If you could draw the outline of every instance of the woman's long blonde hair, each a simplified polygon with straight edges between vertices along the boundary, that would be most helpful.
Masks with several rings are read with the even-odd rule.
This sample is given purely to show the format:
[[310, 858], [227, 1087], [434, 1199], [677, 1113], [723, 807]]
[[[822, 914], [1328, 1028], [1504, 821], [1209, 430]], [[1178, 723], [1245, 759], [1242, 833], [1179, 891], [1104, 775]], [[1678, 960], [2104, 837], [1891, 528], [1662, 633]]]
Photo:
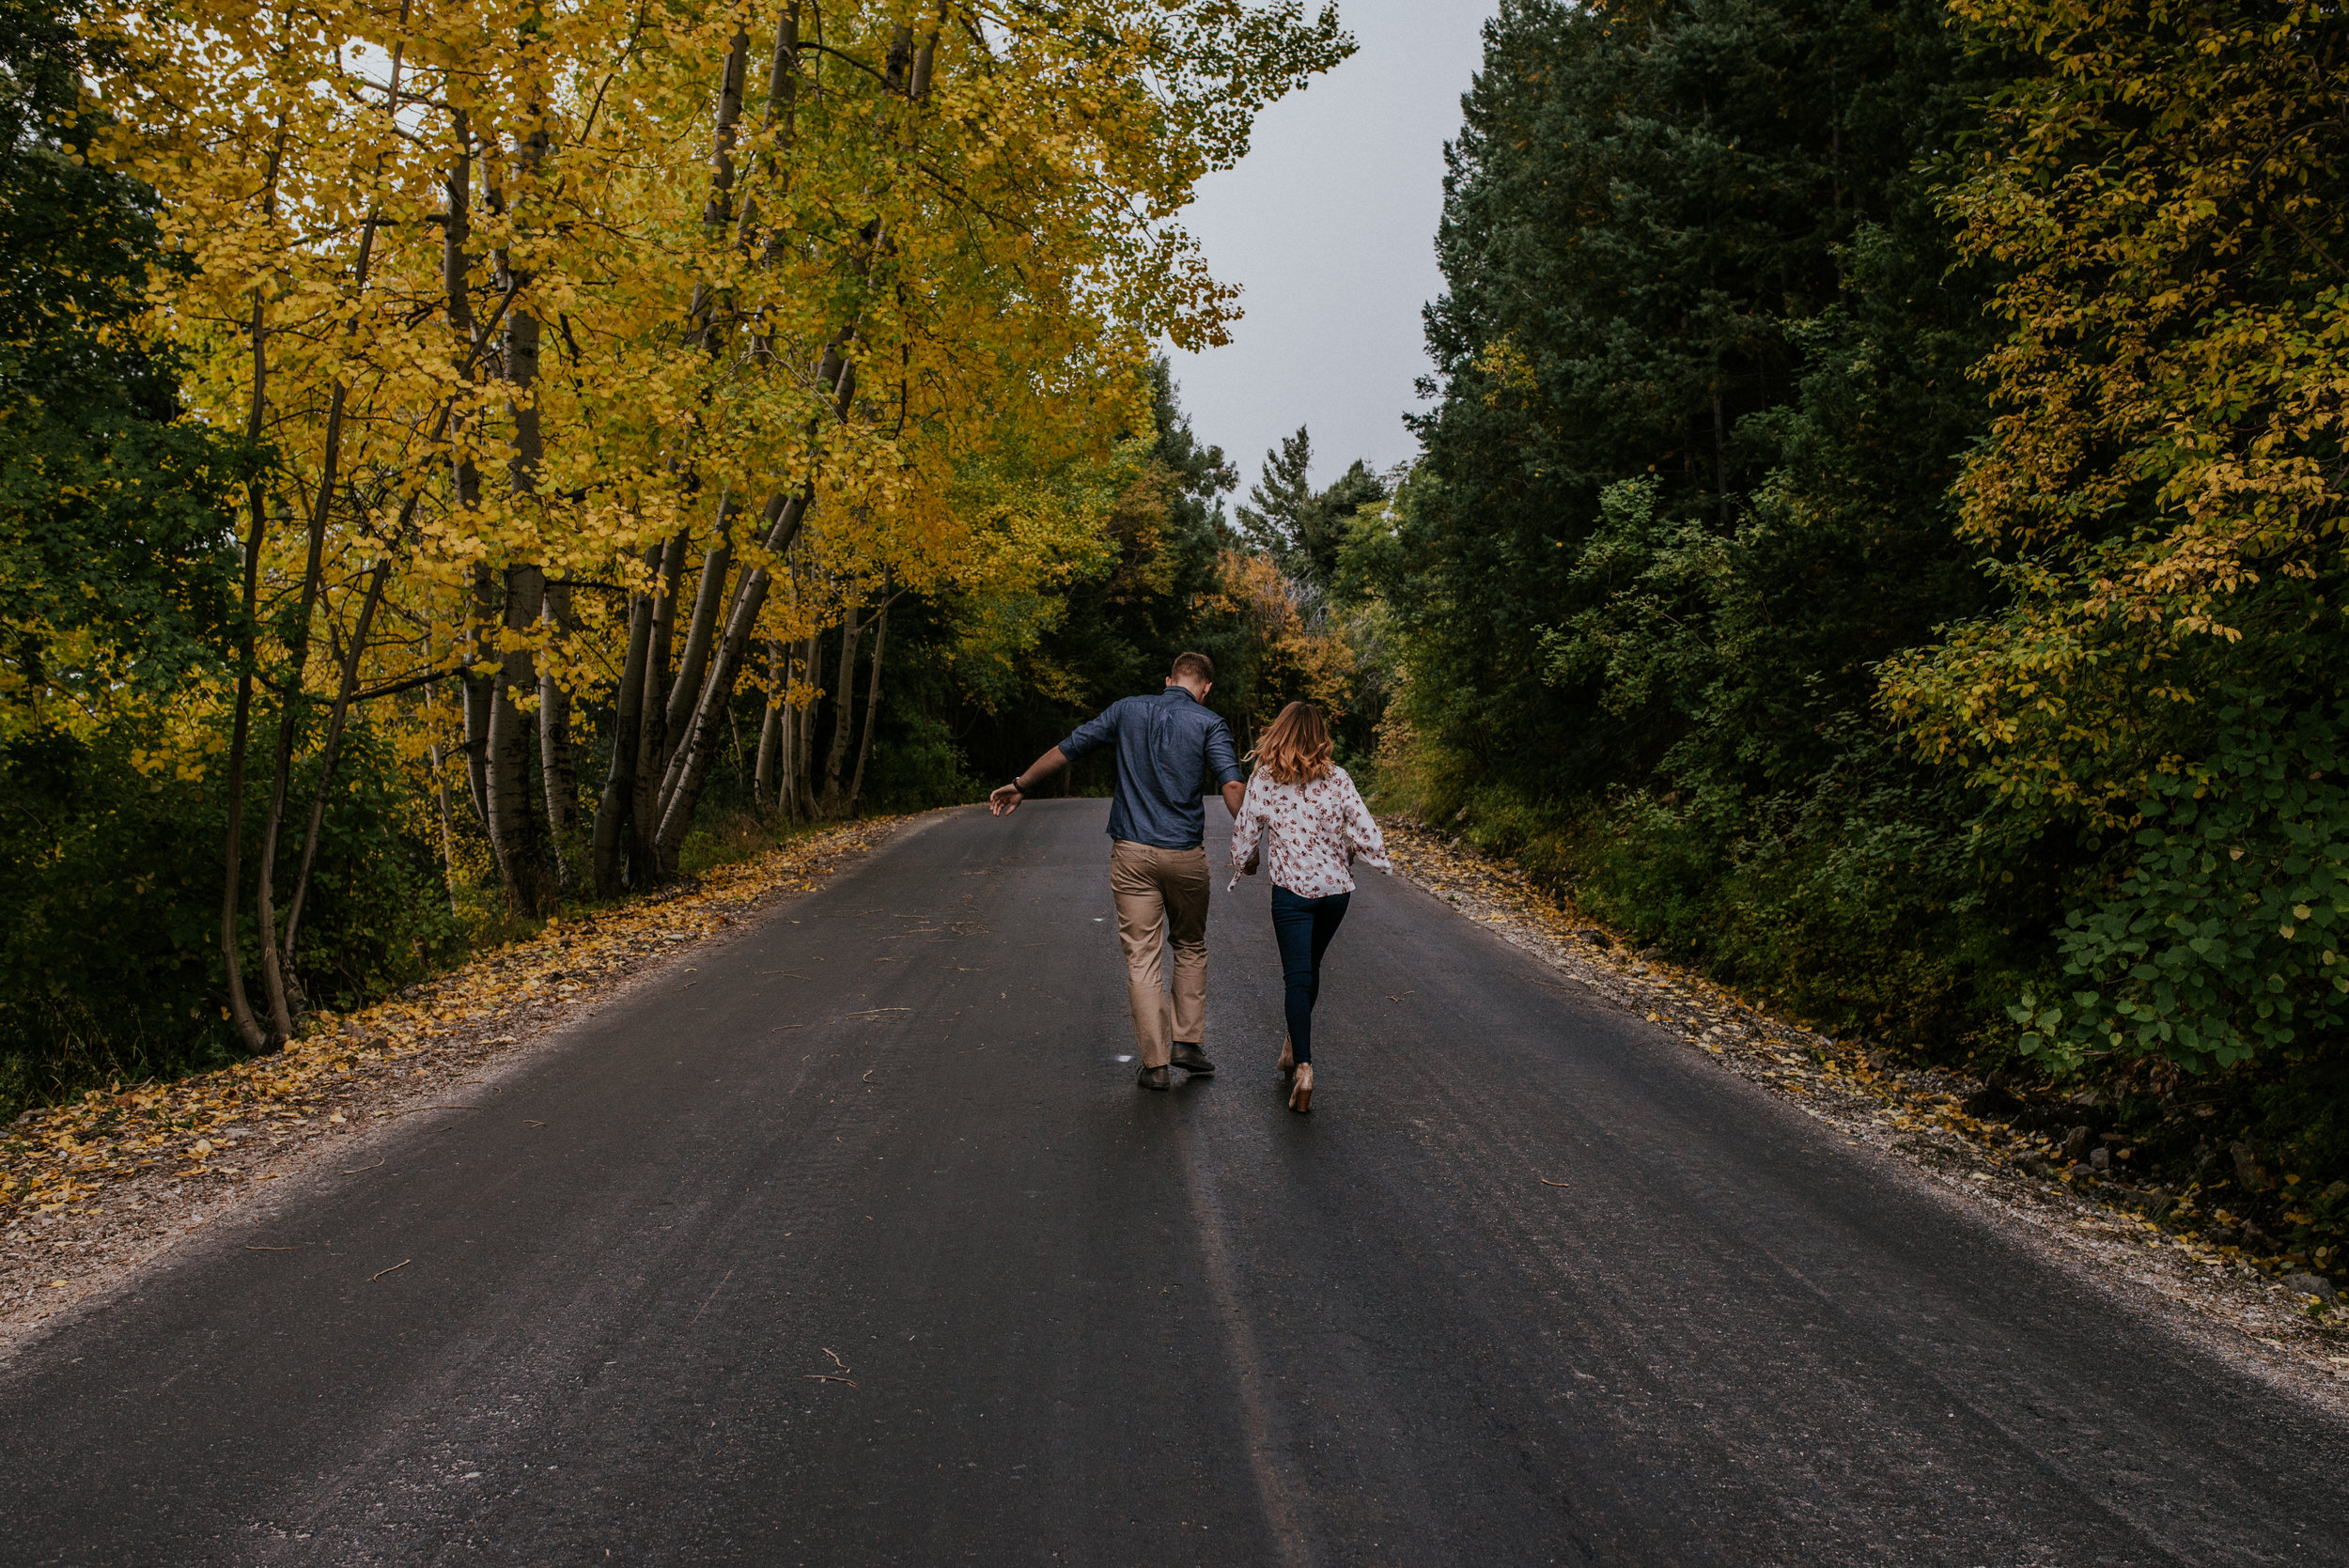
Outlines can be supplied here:
[[1301, 786], [1331, 772], [1332, 739], [1321, 714], [1315, 706], [1300, 701], [1289, 703], [1258, 739], [1250, 758], [1270, 772], [1276, 783]]

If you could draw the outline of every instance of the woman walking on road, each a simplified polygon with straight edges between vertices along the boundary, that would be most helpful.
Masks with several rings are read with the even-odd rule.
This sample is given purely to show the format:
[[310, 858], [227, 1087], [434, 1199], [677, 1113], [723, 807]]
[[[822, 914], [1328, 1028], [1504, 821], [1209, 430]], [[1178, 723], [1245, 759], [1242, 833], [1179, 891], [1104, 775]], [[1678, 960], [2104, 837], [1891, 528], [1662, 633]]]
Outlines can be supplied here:
[[1255, 874], [1260, 856], [1268, 859], [1272, 883], [1272, 920], [1283, 968], [1287, 1034], [1279, 1066], [1292, 1077], [1288, 1107], [1300, 1113], [1309, 1111], [1313, 1091], [1312, 1020], [1324, 956], [1344, 918], [1355, 885], [1347, 868], [1357, 855], [1392, 876], [1379, 829], [1346, 771], [1331, 761], [1332, 742], [1322, 716], [1313, 705], [1294, 701], [1284, 707], [1251, 754], [1257, 767], [1248, 783], [1235, 826], [1233, 843], [1234, 877]]

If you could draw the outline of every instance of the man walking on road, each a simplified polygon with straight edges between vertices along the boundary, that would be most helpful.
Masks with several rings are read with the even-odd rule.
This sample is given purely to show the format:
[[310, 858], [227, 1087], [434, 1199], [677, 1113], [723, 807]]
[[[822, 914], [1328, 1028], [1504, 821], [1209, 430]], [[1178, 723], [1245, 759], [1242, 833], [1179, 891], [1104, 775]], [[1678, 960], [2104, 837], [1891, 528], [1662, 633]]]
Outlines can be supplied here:
[[[1128, 976], [1129, 1001], [1139, 1048], [1141, 1087], [1169, 1089], [1171, 1064], [1201, 1077], [1215, 1070], [1203, 1050], [1209, 878], [1204, 846], [1203, 784], [1211, 771], [1230, 814], [1237, 817], [1244, 792], [1236, 749], [1228, 725], [1204, 705], [1215, 673], [1206, 655], [1179, 654], [1159, 695], [1124, 698], [1083, 725], [988, 798], [993, 815], [1008, 815], [1039, 783], [1075, 759], [1110, 743], [1116, 747], [1116, 783], [1110, 818], [1112, 889]], [[1162, 953], [1170, 939], [1174, 951], [1170, 1013]]]

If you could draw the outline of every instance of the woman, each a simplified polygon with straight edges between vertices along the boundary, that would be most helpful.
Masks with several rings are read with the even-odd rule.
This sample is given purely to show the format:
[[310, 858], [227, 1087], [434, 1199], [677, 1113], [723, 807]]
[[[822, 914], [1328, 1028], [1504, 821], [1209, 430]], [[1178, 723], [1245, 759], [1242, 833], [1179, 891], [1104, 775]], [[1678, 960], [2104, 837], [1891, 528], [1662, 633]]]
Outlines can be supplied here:
[[1246, 788], [1233, 837], [1234, 888], [1239, 874], [1255, 875], [1260, 852], [1269, 857], [1274, 930], [1283, 964], [1287, 1032], [1279, 1068], [1293, 1075], [1288, 1103], [1294, 1112], [1309, 1112], [1313, 1090], [1312, 1019], [1323, 957], [1346, 913], [1354, 885], [1347, 868], [1356, 854], [1392, 876], [1379, 830], [1345, 770], [1332, 763], [1330, 736], [1316, 707], [1294, 701], [1284, 707], [1250, 756], [1258, 765]]

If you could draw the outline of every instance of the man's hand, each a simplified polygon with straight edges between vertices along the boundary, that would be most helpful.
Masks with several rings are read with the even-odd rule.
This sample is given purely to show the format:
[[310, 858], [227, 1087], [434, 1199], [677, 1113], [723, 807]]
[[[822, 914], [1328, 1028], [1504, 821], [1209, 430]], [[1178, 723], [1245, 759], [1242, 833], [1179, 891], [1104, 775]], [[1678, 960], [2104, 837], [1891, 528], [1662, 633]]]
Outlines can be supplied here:
[[1041, 756], [1012, 782], [998, 787], [989, 794], [988, 802], [991, 814], [999, 817], [1011, 814], [1026, 796], [1020, 784], [1023, 781], [1030, 790], [1041, 784], [1044, 780], [1067, 766], [1068, 758], [1057, 745]]

